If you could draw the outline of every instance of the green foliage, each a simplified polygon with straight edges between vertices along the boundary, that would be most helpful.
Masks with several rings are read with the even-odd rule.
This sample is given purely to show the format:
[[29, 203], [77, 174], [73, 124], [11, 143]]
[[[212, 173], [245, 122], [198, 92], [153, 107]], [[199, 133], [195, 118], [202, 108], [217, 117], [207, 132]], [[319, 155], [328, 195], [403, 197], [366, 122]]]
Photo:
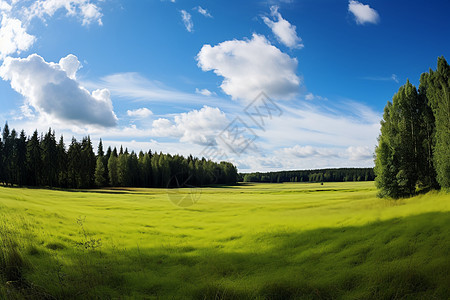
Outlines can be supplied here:
[[109, 178], [109, 184], [112, 186], [117, 186], [118, 184], [118, 160], [116, 156], [115, 155], [111, 155], [109, 158], [108, 162]]
[[101, 187], [105, 186], [106, 182], [106, 178], [104, 177], [105, 171], [105, 169], [102, 156], [98, 156], [96, 163], [95, 176], [95, 184], [97, 187]]
[[135, 187], [178, 187], [199, 186], [215, 184], [235, 184], [239, 178], [236, 167], [230, 163], [226, 162], [217, 163], [210, 160], [166, 154], [161, 153], [153, 155], [151, 151], [147, 153], [140, 152], [138, 156], [134, 151], [130, 152], [121, 146], [119, 155], [116, 148], [108, 147], [106, 155], [103, 150], [103, 143], [100, 139], [96, 156], [89, 136], [82, 138], [80, 143], [73, 137], [67, 151], [64, 143], [63, 136], [56, 143], [55, 132], [50, 129], [44, 136], [39, 137], [38, 132], [34, 132], [32, 137], [27, 139], [24, 131], [21, 132], [19, 138], [14, 128], [11, 132], [6, 123], [0, 141], [0, 183], [7, 185], [19, 185], [42, 186], [70, 188], [86, 188], [110, 186]]
[[434, 158], [434, 163], [436, 168], [437, 180], [441, 187], [446, 188], [450, 188], [450, 67], [444, 57], [438, 58], [438, 63], [436, 71], [430, 70], [429, 73], [421, 78], [421, 82], [425, 87], [426, 93], [435, 118], [435, 135]]
[[423, 190], [430, 190], [440, 186], [446, 188], [450, 186], [450, 69], [444, 58], [440, 57], [438, 61], [438, 68], [436, 72], [425, 73], [421, 75], [419, 91], [408, 81], [394, 96], [391, 102], [386, 105], [381, 123], [381, 131], [377, 148], [375, 162], [376, 183], [379, 190], [379, 195], [396, 198], [411, 196]]
[[356, 181], [373, 181], [375, 176], [373, 168], [340, 168], [338, 169], [322, 169], [312, 170], [290, 171], [271, 172], [263, 173], [258, 172], [252, 173], [240, 174], [240, 181], [247, 182], [268, 182], [272, 183], [291, 182], [333, 182]]

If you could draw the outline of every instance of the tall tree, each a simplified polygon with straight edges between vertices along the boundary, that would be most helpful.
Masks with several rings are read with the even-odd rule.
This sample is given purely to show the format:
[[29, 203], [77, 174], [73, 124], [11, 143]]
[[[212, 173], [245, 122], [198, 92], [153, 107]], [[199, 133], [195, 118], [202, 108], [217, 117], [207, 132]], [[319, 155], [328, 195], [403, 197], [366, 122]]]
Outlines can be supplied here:
[[97, 187], [101, 187], [105, 186], [106, 182], [106, 178], [104, 176], [105, 169], [102, 156], [98, 156], [97, 159], [96, 163], [95, 176], [95, 184]]
[[26, 183], [27, 166], [26, 161], [27, 145], [27, 141], [26, 136], [24, 130], [22, 130], [19, 137], [16, 142], [16, 157], [15, 162], [16, 168], [15, 166], [16, 172], [17, 183], [20, 187]]
[[82, 182], [81, 186], [86, 188], [94, 186], [96, 162], [95, 154], [93, 150], [92, 143], [89, 136], [82, 139], [81, 148], [81, 178]]
[[28, 182], [32, 185], [36, 186], [41, 184], [41, 177], [42, 163], [40, 143], [37, 130], [36, 129], [27, 144], [27, 155], [26, 153], [27, 161], [29, 178]]
[[56, 158], [58, 166], [58, 185], [61, 187], [67, 187], [68, 183], [67, 174], [68, 163], [68, 159], [66, 149], [65, 147], [63, 135], [61, 135], [60, 139], [57, 146]]
[[12, 156], [13, 144], [12, 142], [9, 128], [8, 123], [5, 123], [2, 134], [3, 142], [3, 161], [2, 165], [3, 171], [3, 179], [6, 184], [11, 183], [12, 177], [11, 179], [11, 175], [12, 169], [11, 171], [12, 161]]
[[45, 135], [41, 143], [42, 155], [43, 170], [42, 175], [42, 184], [47, 185], [51, 187], [58, 182], [58, 166], [56, 158], [57, 156], [57, 146], [55, 137], [55, 133], [49, 129]]
[[118, 182], [118, 160], [117, 156], [114, 155], [114, 150], [111, 156], [110, 156], [108, 161], [109, 179], [109, 184], [112, 186], [117, 186]]
[[104, 156], [103, 145], [101, 137], [100, 139], [97, 152], [97, 156], [103, 157]]
[[421, 158], [422, 152], [420, 124], [416, 121], [420, 118], [420, 98], [415, 87], [409, 81], [393, 96], [392, 103], [388, 102], [381, 123], [381, 134], [379, 138], [379, 144], [376, 150], [375, 171], [377, 175], [376, 183], [380, 191], [380, 196], [388, 196], [396, 198], [413, 195], [416, 190], [419, 168], [418, 162]]
[[436, 71], [430, 70], [428, 76], [425, 76], [426, 81], [426, 93], [435, 118], [435, 144], [433, 156], [434, 158], [434, 163], [437, 175], [437, 180], [441, 187], [446, 188], [450, 188], [450, 67], [444, 57], [438, 58], [438, 63]]
[[83, 167], [82, 161], [81, 146], [73, 136], [71, 143], [67, 152], [67, 172], [68, 186], [76, 188], [80, 188], [83, 184], [81, 171]]

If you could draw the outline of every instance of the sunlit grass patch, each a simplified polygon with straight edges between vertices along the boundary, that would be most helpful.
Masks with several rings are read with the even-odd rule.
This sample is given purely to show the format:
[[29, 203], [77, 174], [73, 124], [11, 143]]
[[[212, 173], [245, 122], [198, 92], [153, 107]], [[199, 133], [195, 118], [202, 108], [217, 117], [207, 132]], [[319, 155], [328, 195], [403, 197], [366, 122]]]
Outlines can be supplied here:
[[[0, 188], [1, 237], [0, 242], [0, 298], [7, 293], [25, 297], [33, 290], [57, 298], [133, 298], [256, 299], [399, 298], [403, 297], [445, 298], [449, 295], [450, 245], [450, 198], [448, 194], [435, 192], [396, 201], [378, 199], [372, 182], [352, 183], [294, 184], [249, 184], [233, 187], [204, 188], [198, 203], [188, 208], [181, 208], [172, 204], [163, 189], [138, 189], [70, 191], [8, 188]], [[23, 291], [5, 284], [11, 281], [22, 281], [29, 287]], [[6, 271], [6, 265], [19, 266], [19, 272]]]

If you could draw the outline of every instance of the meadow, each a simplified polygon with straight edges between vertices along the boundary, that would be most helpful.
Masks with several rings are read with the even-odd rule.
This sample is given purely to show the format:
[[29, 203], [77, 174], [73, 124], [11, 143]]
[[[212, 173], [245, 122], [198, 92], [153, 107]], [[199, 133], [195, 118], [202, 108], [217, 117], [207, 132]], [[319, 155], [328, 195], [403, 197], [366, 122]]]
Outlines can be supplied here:
[[[392, 200], [377, 198], [374, 182], [348, 182], [344, 183], [324, 183], [244, 184], [231, 187], [213, 187], [194, 190], [137, 189], [59, 190], [0, 187], [0, 299], [375, 299], [448, 299], [450, 295], [450, 193], [433, 192], [408, 199]], [[185, 200], [194, 199], [196, 203], [187, 207], [176, 206], [173, 202], [186, 204]]]

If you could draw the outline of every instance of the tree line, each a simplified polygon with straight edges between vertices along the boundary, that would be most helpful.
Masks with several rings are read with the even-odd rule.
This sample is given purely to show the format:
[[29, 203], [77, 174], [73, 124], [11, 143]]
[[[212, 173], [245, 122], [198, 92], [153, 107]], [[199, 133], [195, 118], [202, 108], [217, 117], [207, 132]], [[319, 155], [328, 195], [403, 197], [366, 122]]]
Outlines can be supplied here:
[[271, 183], [294, 182], [334, 182], [357, 181], [372, 181], [375, 177], [373, 168], [339, 168], [337, 169], [329, 169], [307, 170], [288, 171], [270, 172], [262, 173], [258, 172], [252, 173], [240, 174], [240, 180], [246, 182], [264, 182]]
[[201, 186], [215, 184], [236, 184], [238, 177], [236, 166], [228, 162], [217, 163], [203, 158], [196, 158], [191, 155], [187, 157], [160, 153], [128, 151], [121, 146], [119, 151], [110, 147], [104, 152], [102, 140], [98, 144], [97, 154], [95, 155], [90, 137], [84, 137], [80, 142], [73, 138], [67, 150], [62, 136], [56, 141], [55, 132], [50, 129], [45, 135], [39, 135], [37, 129], [31, 137], [27, 137], [23, 129], [19, 134], [13, 128], [10, 132], [7, 122], [3, 129], [0, 141], [0, 182], [5, 185], [62, 187], [67, 188], [117, 187], [172, 187]]
[[395, 198], [412, 196], [422, 191], [441, 188], [448, 189], [450, 185], [450, 67], [444, 57], [439, 57], [436, 71], [430, 69], [428, 73], [423, 73], [420, 78], [420, 83], [418, 89], [408, 81], [399, 90], [387, 104], [384, 109], [383, 118], [381, 122], [381, 131], [376, 149], [375, 167], [376, 179], [376, 184], [379, 190], [379, 195]]

